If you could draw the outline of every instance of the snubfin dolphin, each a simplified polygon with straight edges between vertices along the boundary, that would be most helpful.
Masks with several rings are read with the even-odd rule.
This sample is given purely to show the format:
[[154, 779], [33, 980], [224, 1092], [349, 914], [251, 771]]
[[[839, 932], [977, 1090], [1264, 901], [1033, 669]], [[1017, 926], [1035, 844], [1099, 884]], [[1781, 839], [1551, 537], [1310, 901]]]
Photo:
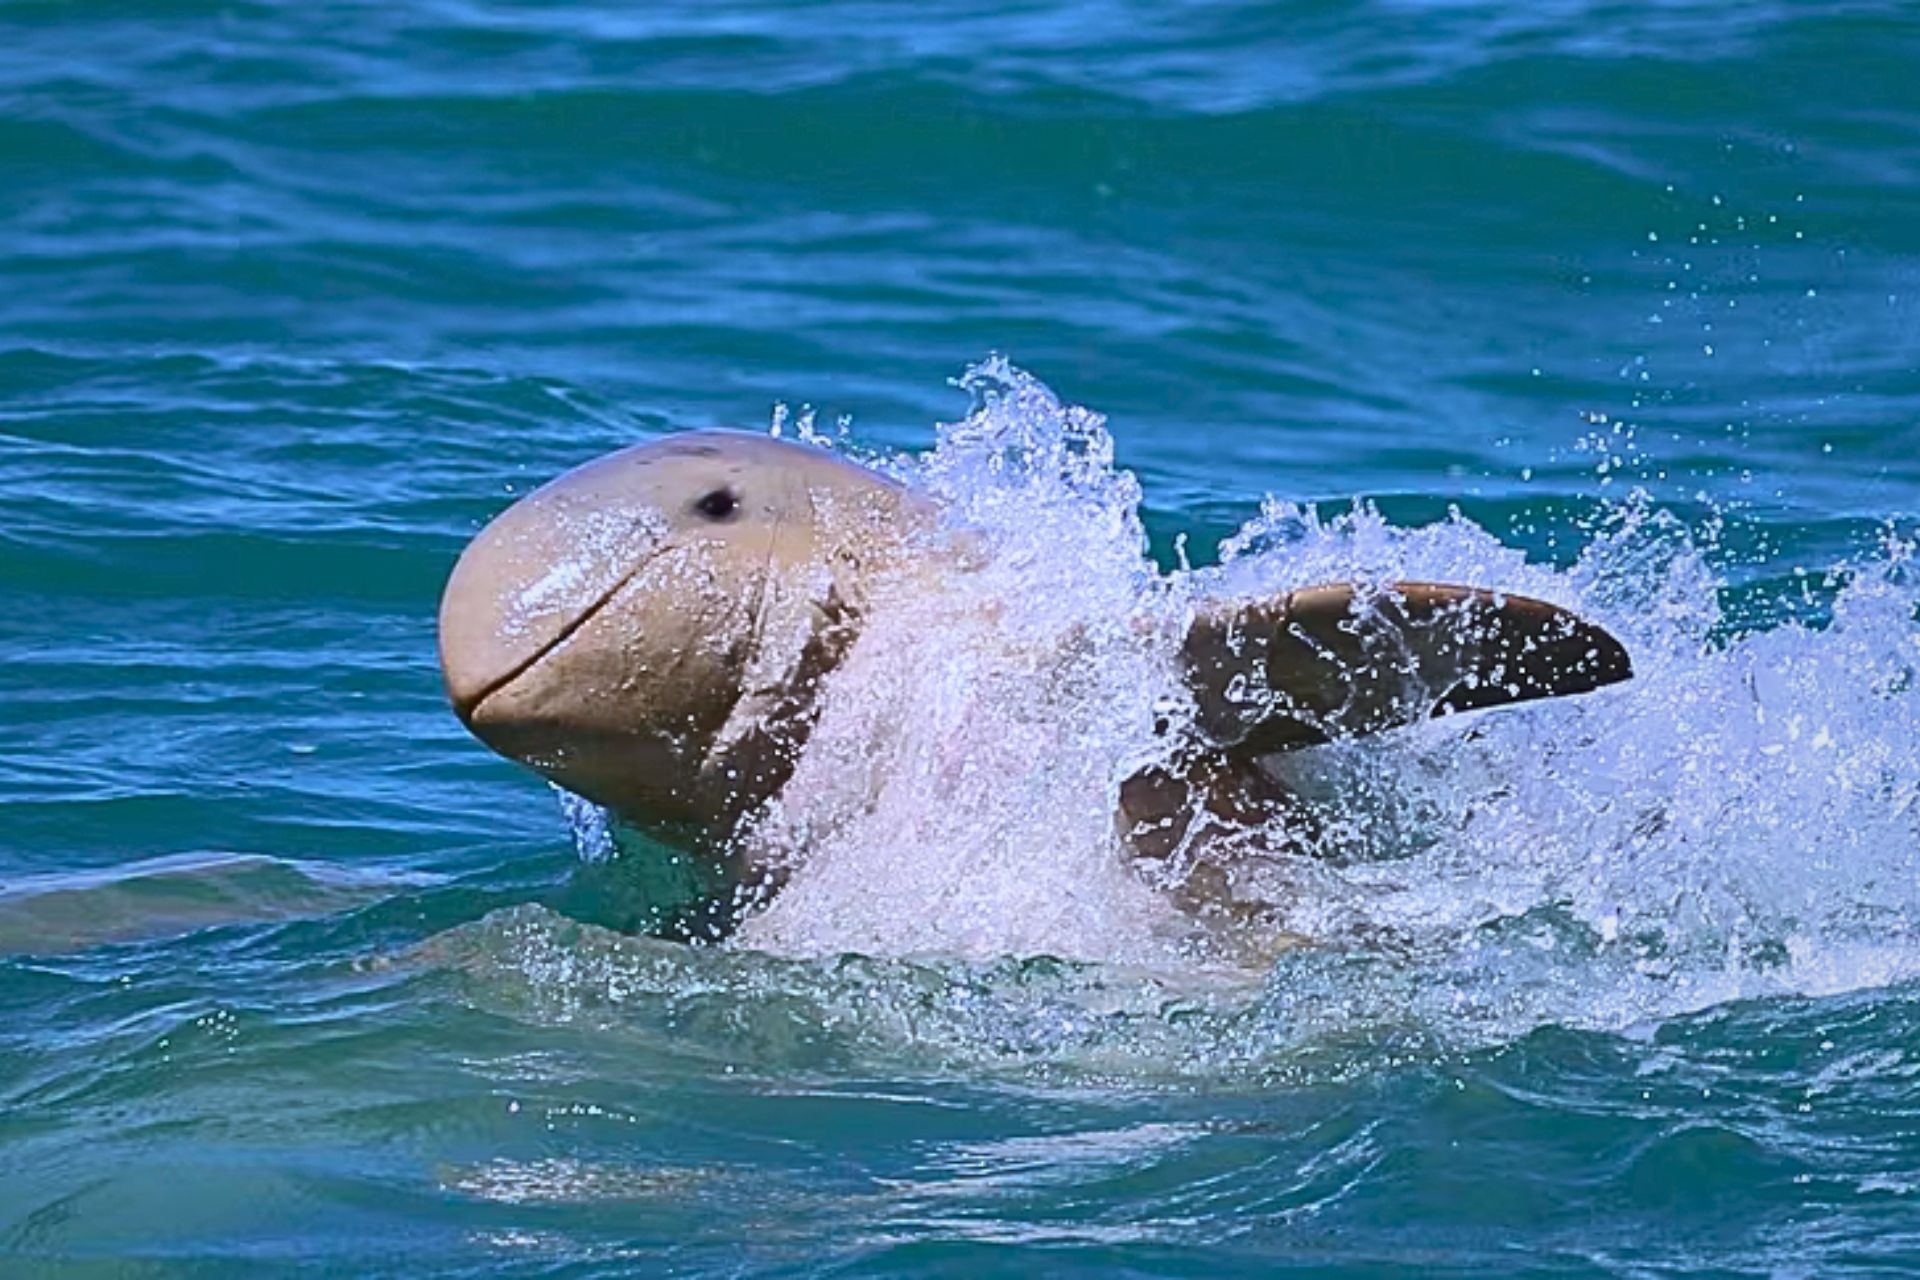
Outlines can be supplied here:
[[[489, 746], [669, 844], [710, 855], [737, 883], [768, 872], [731, 862], [742, 829], [788, 781], [817, 714], [822, 684], [856, 641], [878, 577], [954, 551], [936, 535], [932, 504], [898, 482], [813, 446], [736, 432], [702, 431], [630, 447], [572, 470], [516, 503], [483, 530], [458, 560], [440, 606], [440, 655], [448, 693], [462, 721]], [[1192, 611], [1178, 654], [1195, 712], [1165, 764], [1138, 773], [1120, 786], [1117, 825], [1138, 857], [1164, 859], [1188, 841], [1197, 821], [1255, 824], [1289, 799], [1257, 761], [1277, 753], [1457, 712], [1595, 690], [1631, 676], [1627, 650], [1603, 629], [1542, 601], [1463, 586], [1403, 582], [1382, 587], [1330, 583], [1273, 598], [1205, 600]], [[770, 878], [737, 898], [742, 908], [778, 885]]]

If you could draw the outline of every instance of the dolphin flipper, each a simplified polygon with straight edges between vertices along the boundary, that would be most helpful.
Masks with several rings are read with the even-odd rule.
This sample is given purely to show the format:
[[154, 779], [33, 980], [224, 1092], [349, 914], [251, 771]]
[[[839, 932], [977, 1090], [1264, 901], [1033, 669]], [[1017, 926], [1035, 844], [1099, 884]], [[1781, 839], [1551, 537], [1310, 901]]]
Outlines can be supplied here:
[[1262, 757], [1343, 738], [1375, 733], [1442, 715], [1595, 690], [1631, 677], [1631, 663], [1624, 645], [1601, 628], [1542, 600], [1461, 586], [1402, 582], [1372, 589], [1346, 583], [1321, 585], [1267, 599], [1207, 601], [1197, 608], [1179, 650], [1196, 709], [1190, 733], [1166, 763], [1147, 767], [1123, 781], [1119, 795], [1119, 828], [1137, 857], [1180, 867], [1178, 893], [1185, 899], [1230, 903], [1231, 896], [1210, 880], [1224, 874], [1187, 850], [1199, 821], [1228, 832], [1279, 820], [1277, 838], [1286, 852], [1311, 851], [1317, 827], [1313, 812], [1260, 763]]
[[1461, 586], [1406, 582], [1370, 589], [1348, 584], [1315, 586], [1265, 600], [1207, 602], [1198, 609], [1180, 648], [1197, 709], [1195, 728], [1207, 742], [1244, 759], [1411, 724], [1434, 716], [1596, 690], [1632, 676], [1626, 648], [1606, 631], [1557, 606], [1531, 598]]

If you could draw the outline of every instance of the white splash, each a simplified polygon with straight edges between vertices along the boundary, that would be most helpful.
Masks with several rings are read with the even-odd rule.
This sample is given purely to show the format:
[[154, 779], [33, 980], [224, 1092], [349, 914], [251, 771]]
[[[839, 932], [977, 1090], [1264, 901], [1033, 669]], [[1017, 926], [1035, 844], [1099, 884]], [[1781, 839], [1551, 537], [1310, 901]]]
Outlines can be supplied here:
[[1827, 629], [1787, 626], [1721, 639], [1716, 576], [1680, 521], [1637, 499], [1618, 508], [1568, 571], [1534, 563], [1461, 516], [1419, 529], [1394, 528], [1364, 505], [1332, 520], [1275, 500], [1223, 546], [1218, 567], [1161, 574], [1147, 556], [1135, 479], [1117, 468], [1103, 422], [997, 359], [968, 373], [977, 406], [925, 458], [884, 464], [934, 495], [979, 551], [931, 592], [921, 579], [883, 598], [829, 692], [808, 752], [761, 834], [794, 853], [794, 878], [734, 944], [790, 955], [1059, 955], [1154, 969], [1205, 968], [1191, 925], [1128, 866], [1113, 825], [1118, 783], [1165, 747], [1154, 722], [1185, 713], [1172, 653], [1185, 603], [1198, 594], [1262, 595], [1316, 582], [1405, 578], [1464, 582], [1548, 598], [1599, 622], [1628, 643], [1637, 677], [1598, 694], [1461, 717], [1286, 757], [1276, 767], [1327, 816], [1317, 858], [1249, 853], [1248, 873], [1313, 947], [1281, 958], [1269, 973], [1261, 1023], [1357, 1025], [1383, 1016], [1515, 1030], [1547, 1021], [1620, 1028], [1736, 997], [1783, 992], [1828, 993], [1920, 976], [1920, 641], [1908, 552], [1897, 545], [1848, 572]]
[[1147, 555], [1133, 477], [1112, 470], [1112, 443], [1097, 415], [1062, 406], [1039, 384], [998, 361], [968, 375], [980, 410], [942, 431], [939, 448], [907, 478], [938, 499], [968, 543], [961, 563], [896, 581], [873, 602], [858, 643], [829, 685], [822, 715], [795, 775], [758, 836], [786, 851], [796, 872], [769, 908], [745, 924], [737, 943], [788, 954], [1050, 954], [1125, 961], [1180, 946], [1190, 927], [1124, 861], [1115, 833], [1116, 793], [1132, 762], [1163, 749], [1152, 730], [1175, 678], [1170, 645], [1152, 618], [1169, 607]]

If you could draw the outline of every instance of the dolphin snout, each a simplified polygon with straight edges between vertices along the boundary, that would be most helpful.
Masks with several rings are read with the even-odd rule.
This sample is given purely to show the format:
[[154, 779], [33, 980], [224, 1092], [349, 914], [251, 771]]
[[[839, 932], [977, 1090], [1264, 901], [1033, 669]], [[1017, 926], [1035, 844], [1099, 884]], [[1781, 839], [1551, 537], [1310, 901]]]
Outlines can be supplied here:
[[587, 623], [660, 551], [660, 517], [647, 506], [612, 501], [591, 467], [564, 477], [521, 500], [489, 524], [463, 552], [444, 590], [439, 613], [439, 656], [449, 699], [460, 718], [478, 733], [489, 719], [488, 708], [508, 686], [517, 686]]

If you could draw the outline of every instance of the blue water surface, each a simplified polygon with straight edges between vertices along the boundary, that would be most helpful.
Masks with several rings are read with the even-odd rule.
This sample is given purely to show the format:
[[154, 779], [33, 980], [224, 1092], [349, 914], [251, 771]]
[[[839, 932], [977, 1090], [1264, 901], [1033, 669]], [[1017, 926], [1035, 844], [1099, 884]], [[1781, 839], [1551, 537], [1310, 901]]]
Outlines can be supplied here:
[[[1886, 2], [1347, 0], [695, 4], [14, 0], [0, 8], [0, 1245], [4, 1275], [758, 1275], [1896, 1276], [1920, 1269], [1920, 644], [1910, 549], [1920, 481], [1920, 10]], [[1327, 872], [1363, 924], [1230, 993], [1071, 957], [860, 954], [799, 960], [628, 937], [546, 786], [468, 739], [445, 706], [434, 659], [434, 605], [460, 546], [515, 494], [596, 453], [686, 426], [767, 426], [779, 403], [877, 454], [925, 451], [970, 402], [949, 380], [995, 351], [1105, 418], [1157, 562], [1204, 561], [1276, 496], [1243, 543], [1275, 557], [1376, 536], [1336, 524], [1357, 495], [1392, 529], [1433, 527], [1431, 556], [1490, 564], [1489, 540], [1572, 584], [1646, 648], [1645, 693], [1436, 749], [1493, 762], [1476, 807], [1443, 777], [1417, 806], [1429, 843]], [[1392, 743], [1325, 768], [1424, 777]]]

